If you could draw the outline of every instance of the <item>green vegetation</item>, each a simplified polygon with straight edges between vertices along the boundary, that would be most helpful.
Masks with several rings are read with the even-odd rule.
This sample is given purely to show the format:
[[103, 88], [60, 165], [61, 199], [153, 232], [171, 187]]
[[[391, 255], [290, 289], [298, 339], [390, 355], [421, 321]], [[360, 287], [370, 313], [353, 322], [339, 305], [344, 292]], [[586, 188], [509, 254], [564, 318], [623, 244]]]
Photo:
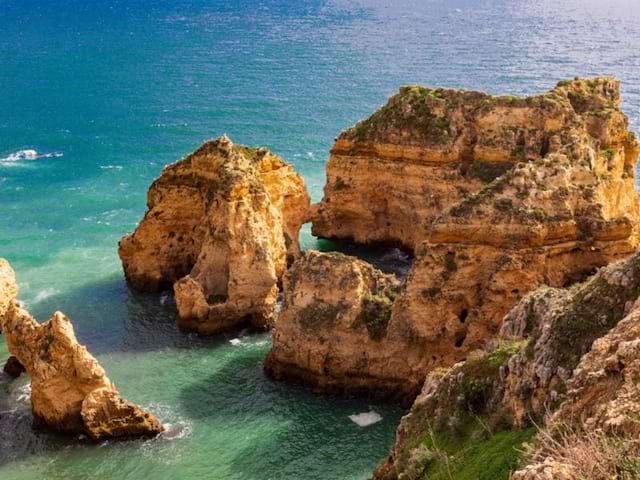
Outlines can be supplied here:
[[250, 159], [254, 163], [260, 160], [267, 154], [268, 150], [263, 147], [252, 147], [241, 145], [234, 144], [233, 149], [236, 153], [240, 154]]
[[484, 161], [474, 160], [468, 170], [467, 175], [472, 178], [476, 178], [486, 183], [489, 183], [501, 176], [513, 167], [513, 163], [505, 162], [493, 163]]
[[612, 159], [616, 152], [613, 148], [606, 148], [601, 150], [601, 154], [609, 159]]
[[460, 366], [442, 371], [440, 384], [429, 400], [412, 409], [412, 419], [402, 450], [399, 455], [399, 467], [408, 479], [441, 480], [507, 480], [510, 474], [517, 466], [524, 443], [529, 441], [535, 433], [534, 427], [523, 430], [513, 428], [509, 417], [500, 407], [500, 390], [496, 388], [500, 377], [500, 370], [510, 358], [525, 347], [527, 341], [498, 343], [488, 354], [469, 359]]
[[506, 364], [506, 362], [524, 346], [527, 342], [502, 342], [489, 353], [481, 358], [467, 360], [461, 369], [464, 374], [464, 377], [460, 385], [460, 394], [458, 398], [461, 402], [462, 409], [469, 413], [480, 414], [484, 413], [488, 405], [494, 392], [494, 384], [499, 376], [500, 367]]
[[306, 330], [310, 331], [327, 325], [333, 324], [339, 315], [345, 311], [346, 307], [342, 304], [334, 305], [319, 300], [310, 304], [303, 308], [298, 316], [301, 325]]
[[372, 292], [364, 298], [356, 324], [360, 322], [365, 323], [370, 339], [378, 341], [386, 336], [387, 328], [389, 322], [391, 318], [392, 308], [399, 291], [399, 287], [393, 286], [388, 286], [376, 292]]
[[382, 137], [390, 130], [402, 130], [409, 131], [415, 139], [437, 144], [443, 144], [450, 141], [451, 135], [449, 119], [435, 114], [433, 108], [436, 104], [445, 101], [443, 90], [434, 90], [418, 86], [408, 86], [401, 88], [399, 93], [391, 98], [387, 103], [368, 118], [357, 123], [349, 132], [359, 141], [374, 141]]
[[481, 419], [470, 424], [462, 436], [456, 436], [449, 434], [435, 434], [431, 433], [425, 438], [424, 445], [432, 455], [419, 478], [431, 480], [508, 480], [511, 474], [517, 467], [523, 445], [535, 435], [535, 428], [530, 428], [519, 431], [506, 430], [493, 433], [487, 430]]
[[[640, 261], [635, 256], [616, 265], [625, 278], [625, 282], [608, 281], [608, 278], [613, 278], [610, 272], [606, 276], [602, 273], [594, 275], [587, 282], [573, 286], [570, 304], [565, 307], [555, 320], [551, 330], [551, 336], [548, 350], [555, 353], [558, 364], [568, 370], [572, 370], [578, 363], [582, 355], [588, 351], [594, 340], [602, 336], [617, 324], [624, 316], [626, 304], [640, 297]], [[540, 334], [540, 325], [536, 325], [526, 352], [531, 356], [533, 347]]]

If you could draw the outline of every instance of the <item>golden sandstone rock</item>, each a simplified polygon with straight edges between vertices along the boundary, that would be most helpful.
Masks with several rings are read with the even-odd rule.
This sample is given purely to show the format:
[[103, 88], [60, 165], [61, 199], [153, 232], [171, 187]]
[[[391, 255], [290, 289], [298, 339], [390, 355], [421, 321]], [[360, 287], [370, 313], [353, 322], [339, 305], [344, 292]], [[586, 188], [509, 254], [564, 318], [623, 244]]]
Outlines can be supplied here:
[[2, 327], [3, 319], [6, 315], [12, 302], [16, 299], [18, 291], [17, 285], [15, 277], [15, 273], [8, 262], [4, 259], [0, 258], [0, 334], [2, 331]]
[[[326, 391], [358, 393], [372, 393], [369, 377], [377, 379], [375, 396], [403, 397], [406, 383], [401, 368], [394, 369], [404, 361], [401, 357], [379, 364], [368, 363], [367, 351], [375, 349], [385, 334], [393, 303], [400, 289], [400, 284], [393, 275], [386, 275], [361, 260], [338, 253], [322, 253], [308, 250], [291, 266], [284, 278], [284, 303], [274, 331], [272, 348], [265, 363], [265, 369], [273, 378], [300, 381]], [[354, 371], [360, 372], [358, 376], [353, 376]]]
[[10, 302], [0, 321], [9, 350], [24, 368], [31, 378], [31, 401], [35, 424], [61, 432], [74, 433], [87, 433], [94, 439], [142, 436], [153, 436], [164, 430], [155, 416], [122, 399], [98, 362], [77, 340], [70, 320], [59, 311], [48, 321], [40, 325], [15, 299], [16, 289], [12, 269], [0, 258], [0, 277], [4, 278], [0, 289], [0, 298], [9, 298]]
[[[386, 370], [405, 380], [403, 389], [408, 396], [416, 394], [428, 372], [462, 360], [498, 335], [504, 315], [529, 291], [543, 284], [560, 287], [582, 280], [598, 267], [631, 254], [637, 248], [640, 210], [635, 186], [635, 167], [639, 147], [620, 108], [619, 81], [607, 77], [563, 82], [546, 94], [526, 98], [494, 97], [479, 93], [407, 86], [371, 117], [343, 133], [336, 142], [328, 167], [324, 200], [312, 211], [313, 231], [320, 236], [358, 241], [399, 243], [413, 250], [416, 258], [404, 290], [394, 304], [385, 332], [373, 343], [356, 341], [339, 330], [322, 348], [332, 352], [331, 363], [344, 365], [339, 378], [375, 389], [386, 380]], [[297, 338], [285, 309], [282, 320], [276, 327], [274, 347], [312, 351], [314, 343], [310, 337], [306, 343], [294, 344], [284, 334]], [[356, 346], [351, 353], [336, 347], [344, 341]], [[315, 380], [320, 384], [334, 384], [338, 378]], [[309, 363], [299, 354], [301, 369], [309, 369]], [[295, 354], [281, 352], [279, 356], [293, 358]], [[325, 377], [332, 377], [334, 369], [326, 369]], [[329, 274], [328, 284], [340, 278]]]
[[212, 334], [247, 320], [258, 326], [271, 324], [274, 316], [278, 281], [285, 271], [288, 257], [292, 259], [299, 254], [298, 232], [307, 215], [309, 199], [302, 179], [289, 164], [267, 150], [235, 145], [225, 136], [207, 142], [191, 155], [167, 167], [149, 189], [147, 212], [134, 233], [121, 239], [119, 252], [127, 278], [133, 287], [142, 290], [155, 290], [170, 285], [174, 286], [180, 327], [206, 334]]
[[[637, 436], [640, 431], [639, 339], [640, 333], [640, 252], [602, 269], [586, 281], [565, 289], [542, 287], [524, 298], [507, 314], [499, 341], [485, 351], [474, 351], [466, 360], [446, 369], [437, 369], [428, 374], [423, 388], [408, 416], [404, 417], [398, 430], [396, 445], [386, 462], [376, 473], [375, 479], [396, 479], [416, 468], [433, 468], [434, 455], [416, 455], [416, 447], [431, 438], [455, 437], [461, 452], [478, 442], [508, 436], [515, 443], [507, 445], [509, 449], [522, 449], [522, 443], [536, 432], [531, 426], [547, 424], [545, 432], [539, 435], [537, 450], [531, 454], [532, 464], [523, 468], [513, 477], [522, 480], [608, 478], [593, 476], [572, 461], [598, 447], [638, 452]], [[458, 466], [473, 460], [458, 454]], [[508, 458], [497, 458], [497, 462], [509, 462]]]

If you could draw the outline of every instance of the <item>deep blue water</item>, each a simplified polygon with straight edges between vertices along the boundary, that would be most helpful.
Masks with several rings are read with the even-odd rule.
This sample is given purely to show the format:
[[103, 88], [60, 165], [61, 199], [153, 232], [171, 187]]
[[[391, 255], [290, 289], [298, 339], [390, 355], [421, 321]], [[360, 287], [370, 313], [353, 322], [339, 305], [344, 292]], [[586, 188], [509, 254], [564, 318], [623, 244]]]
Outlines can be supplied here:
[[[0, 255], [9, 259], [17, 270], [24, 301], [43, 320], [60, 308], [73, 318], [79, 337], [97, 356], [124, 394], [157, 412], [163, 421], [173, 425], [171, 438], [95, 447], [32, 432], [23, 384], [0, 384], [0, 409], [18, 409], [0, 416], [0, 479], [85, 478], [90, 475], [103, 478], [322, 479], [365, 479], [390, 446], [401, 410], [392, 406], [370, 405], [359, 400], [316, 397], [294, 387], [272, 383], [263, 377], [260, 366], [269, 344], [268, 335], [244, 337], [240, 346], [228, 343], [232, 336], [204, 339], [176, 332], [171, 298], [155, 295], [133, 295], [125, 286], [116, 252], [117, 239], [134, 227], [144, 211], [146, 188], [164, 165], [195, 149], [204, 140], [227, 132], [235, 142], [267, 146], [294, 164], [304, 176], [314, 200], [320, 200], [328, 151], [338, 132], [371, 112], [404, 83], [486, 90], [493, 93], [528, 94], [548, 90], [561, 78], [611, 73], [623, 80], [624, 108], [636, 132], [640, 127], [640, 3], [636, 0], [592, 0], [304, 1], [0, 0]], [[347, 416], [372, 409], [383, 415], [383, 421], [363, 429]], [[307, 229], [302, 236], [305, 247], [316, 245]]]

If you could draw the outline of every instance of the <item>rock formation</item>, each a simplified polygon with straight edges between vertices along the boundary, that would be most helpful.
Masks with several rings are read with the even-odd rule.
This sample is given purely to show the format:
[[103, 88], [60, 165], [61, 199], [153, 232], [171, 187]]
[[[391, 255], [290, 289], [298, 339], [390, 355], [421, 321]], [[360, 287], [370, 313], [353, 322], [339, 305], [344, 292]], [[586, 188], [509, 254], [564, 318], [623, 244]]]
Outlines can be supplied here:
[[[526, 293], [544, 284], [560, 288], [584, 279], [601, 266], [631, 254], [637, 248], [640, 207], [634, 185], [638, 146], [620, 109], [619, 83], [610, 77], [563, 82], [546, 94], [526, 98], [500, 97], [441, 89], [405, 88], [374, 116], [340, 135], [329, 163], [325, 197], [313, 213], [314, 233], [331, 238], [351, 238], [360, 242], [400, 242], [415, 251], [415, 261], [404, 290], [395, 302], [386, 329], [373, 345], [361, 333], [361, 343], [350, 337], [349, 343], [358, 346], [352, 353], [338, 347], [345, 340], [342, 334], [323, 337], [322, 349], [331, 353], [331, 363], [344, 366], [339, 378], [376, 388], [385, 371], [393, 371], [396, 379], [404, 378], [404, 392], [417, 392], [428, 372], [460, 361], [498, 335], [505, 315]], [[295, 326], [286, 325], [289, 317], [283, 314], [274, 342], [274, 348], [296, 348], [290, 338], [299, 338]], [[318, 384], [332, 384], [340, 379], [327, 377]], [[301, 358], [298, 368], [309, 369], [309, 362]], [[339, 278], [327, 273], [327, 284]], [[314, 350], [311, 339], [305, 348]]]
[[320, 237], [353, 240], [359, 243], [381, 242], [399, 244], [414, 250], [430, 235], [433, 221], [446, 209], [476, 193], [518, 164], [543, 159], [554, 153], [563, 153], [590, 162], [594, 174], [614, 176], [608, 187], [616, 192], [620, 187], [619, 176], [634, 176], [635, 144], [626, 128], [628, 120], [620, 110], [619, 82], [609, 77], [558, 83], [557, 87], [545, 94], [524, 98], [509, 96], [495, 97], [484, 93], [445, 89], [433, 89], [415, 86], [404, 87], [372, 116], [340, 134], [334, 145], [327, 167], [327, 181], [323, 200], [313, 208], [313, 234]]
[[[537, 432], [531, 422], [541, 425], [549, 419], [547, 438], [554, 428], [573, 428], [571, 435], [579, 437], [584, 429], [622, 438], [634, 438], [640, 431], [640, 385], [637, 381], [638, 354], [637, 350], [640, 331], [640, 252], [603, 269], [585, 282], [566, 289], [543, 287], [522, 299], [506, 317], [499, 341], [487, 351], [475, 351], [467, 360], [447, 369], [436, 369], [429, 374], [420, 395], [398, 429], [397, 443], [387, 461], [376, 473], [376, 479], [414, 478], [411, 472], [438, 472], [446, 462], [454, 471], [481, 467], [486, 458], [473, 453], [490, 450], [495, 452], [493, 467], [502, 469], [484, 478], [508, 478], [508, 471], [517, 467], [517, 450]], [[596, 477], [575, 475], [574, 467], [548, 453], [549, 449], [540, 448], [534, 456], [534, 464], [523, 469], [514, 477], [523, 480], [555, 478], [575, 479]], [[554, 448], [559, 455], [559, 443], [554, 443]]]
[[[325, 391], [360, 393], [373, 393], [379, 397], [385, 396], [402, 397], [407, 390], [402, 357], [381, 363], [369, 362], [369, 352], [381, 347], [380, 341], [385, 335], [393, 304], [400, 289], [400, 282], [392, 275], [384, 274], [365, 262], [339, 253], [323, 253], [308, 251], [295, 261], [284, 277], [284, 304], [273, 333], [273, 346], [265, 363], [265, 369], [273, 378], [299, 381]], [[354, 371], [360, 372], [358, 376], [351, 376]]]
[[7, 315], [10, 305], [16, 299], [18, 291], [15, 275], [15, 273], [8, 262], [4, 259], [0, 258], [0, 334], [2, 331], [2, 325], [4, 317]]
[[173, 284], [179, 316], [179, 327], [211, 335], [248, 319], [256, 326], [270, 324], [274, 315], [278, 281], [284, 272], [288, 261], [299, 255], [298, 232], [307, 215], [309, 199], [302, 179], [289, 164], [267, 150], [235, 145], [225, 136], [207, 142], [186, 158], [166, 167], [159, 178], [152, 183], [148, 195], [148, 210], [134, 233], [121, 239], [119, 252], [127, 279], [135, 289], [153, 291]]
[[70, 433], [86, 433], [94, 440], [125, 437], [152, 436], [164, 430], [155, 416], [122, 399], [98, 362], [76, 339], [71, 321], [60, 312], [56, 312], [49, 321], [40, 324], [14, 299], [17, 292], [15, 285], [11, 280], [13, 273], [6, 264], [0, 259], [3, 282], [0, 286], [0, 299], [12, 298], [0, 319], [5, 338], [10, 352], [31, 377], [31, 400], [34, 419], [34, 424], [58, 431]]

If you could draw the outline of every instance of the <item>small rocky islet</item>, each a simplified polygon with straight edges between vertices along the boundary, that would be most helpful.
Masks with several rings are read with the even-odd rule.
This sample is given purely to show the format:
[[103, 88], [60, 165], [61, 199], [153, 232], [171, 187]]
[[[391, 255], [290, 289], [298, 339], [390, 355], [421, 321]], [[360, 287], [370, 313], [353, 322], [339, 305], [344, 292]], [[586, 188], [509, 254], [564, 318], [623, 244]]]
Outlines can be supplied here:
[[[528, 97], [492, 96], [485, 93], [406, 86], [370, 117], [341, 133], [330, 152], [323, 200], [312, 206], [303, 180], [290, 164], [266, 149], [236, 145], [226, 136], [206, 142], [195, 152], [166, 168], [148, 190], [147, 211], [135, 231], [121, 239], [118, 252], [130, 287], [146, 292], [173, 287], [180, 329], [210, 335], [243, 325], [273, 329], [273, 343], [264, 365], [266, 374], [277, 380], [301, 383], [320, 393], [346, 393], [399, 402], [412, 407], [399, 426], [395, 446], [373, 475], [375, 479], [536, 479], [633, 478], [640, 452], [640, 389], [638, 383], [640, 348], [640, 205], [634, 180], [639, 146], [620, 107], [620, 83], [612, 77], [566, 80], [544, 94]], [[154, 415], [123, 399], [94, 357], [76, 340], [70, 320], [60, 312], [41, 325], [19, 304], [15, 275], [6, 261], [0, 261], [0, 324], [12, 357], [6, 368], [16, 376], [23, 370], [31, 377], [34, 421], [41, 427], [68, 433], [83, 433], [95, 440], [157, 435], [164, 429]], [[413, 254], [413, 266], [407, 278], [398, 279], [355, 257], [335, 252], [300, 251], [299, 228], [309, 221], [316, 237], [362, 245], [379, 244], [397, 246]]]

